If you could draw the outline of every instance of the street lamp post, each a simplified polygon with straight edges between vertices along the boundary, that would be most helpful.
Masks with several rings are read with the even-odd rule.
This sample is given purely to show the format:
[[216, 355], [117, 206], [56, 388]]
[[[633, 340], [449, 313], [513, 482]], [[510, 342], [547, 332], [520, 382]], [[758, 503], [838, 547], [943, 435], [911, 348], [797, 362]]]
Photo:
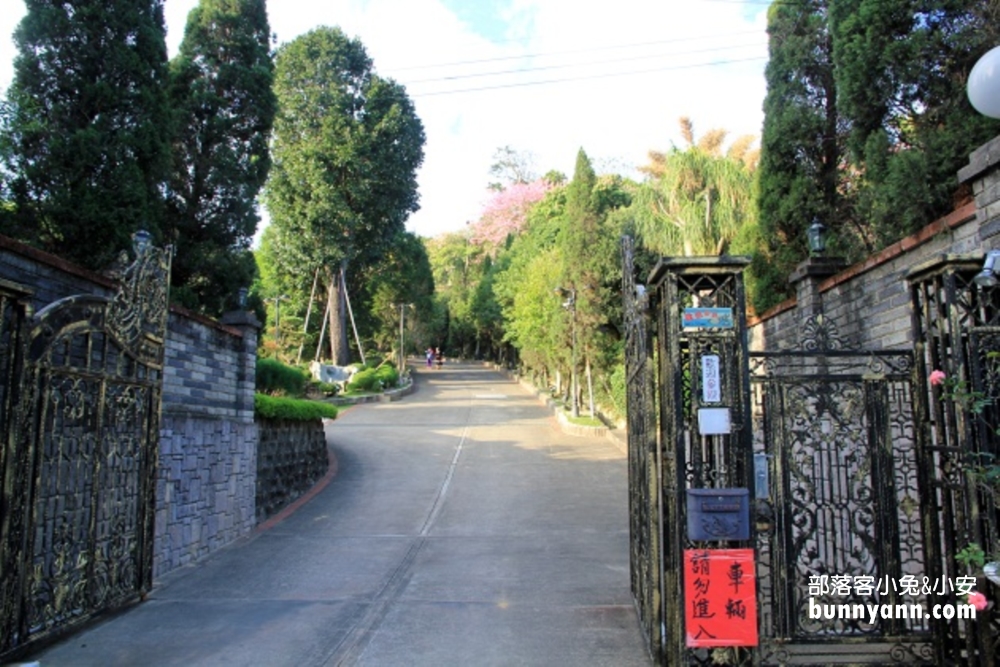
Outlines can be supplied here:
[[576, 358], [577, 337], [576, 330], [576, 292], [575, 288], [565, 288], [559, 287], [554, 291], [567, 299], [562, 305], [570, 311], [571, 317], [571, 414], [574, 418], [579, 417], [577, 369]]

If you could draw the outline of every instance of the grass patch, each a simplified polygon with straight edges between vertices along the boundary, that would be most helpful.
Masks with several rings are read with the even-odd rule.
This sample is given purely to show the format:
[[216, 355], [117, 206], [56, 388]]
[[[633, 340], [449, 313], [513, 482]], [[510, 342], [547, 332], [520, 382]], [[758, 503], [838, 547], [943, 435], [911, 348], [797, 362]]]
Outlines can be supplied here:
[[568, 422], [575, 425], [594, 427], [601, 427], [605, 425], [601, 420], [595, 417], [587, 416], [572, 417], [567, 411], [565, 415]]
[[300, 421], [309, 421], [323, 418], [330, 419], [335, 419], [338, 413], [337, 408], [327, 403], [307, 400], [273, 396], [257, 393], [254, 400], [255, 416], [271, 419], [282, 419]]

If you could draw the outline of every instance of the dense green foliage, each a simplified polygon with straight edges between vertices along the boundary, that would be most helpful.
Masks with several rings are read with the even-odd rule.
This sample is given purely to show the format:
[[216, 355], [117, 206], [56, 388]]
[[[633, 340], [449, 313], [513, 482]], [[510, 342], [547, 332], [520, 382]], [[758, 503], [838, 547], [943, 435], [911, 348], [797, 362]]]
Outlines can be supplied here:
[[753, 267], [758, 281], [757, 292], [763, 295], [754, 303], [760, 309], [767, 308], [790, 294], [787, 279], [795, 265], [808, 254], [804, 231], [816, 219], [821, 219], [836, 236], [847, 226], [849, 214], [838, 187], [844, 149], [843, 130], [838, 122], [831, 43], [826, 24], [826, 1], [810, 0], [802, 3], [773, 5], [769, 14], [769, 60], [766, 71], [768, 89], [764, 104], [765, 117], [761, 143], [758, 208], [762, 243], [755, 254]]
[[309, 378], [305, 372], [298, 368], [284, 364], [274, 359], [266, 358], [258, 358], [256, 364], [256, 388], [258, 392], [274, 395], [303, 396]]
[[393, 365], [383, 364], [377, 367], [366, 365], [354, 375], [347, 387], [348, 392], [377, 392], [399, 386], [399, 373]]
[[382, 352], [391, 352], [390, 357], [398, 362], [400, 339], [400, 318], [404, 326], [404, 342], [407, 354], [420, 353], [428, 346], [437, 345], [440, 325], [434, 298], [435, 284], [426, 248], [419, 238], [407, 231], [395, 238], [380, 260], [355, 271], [349, 281], [352, 302], [362, 337], [372, 343], [371, 347]]
[[172, 267], [173, 299], [190, 308], [216, 316], [233, 307], [238, 288], [250, 286], [256, 269], [249, 247], [259, 222], [255, 199], [265, 181], [270, 165], [268, 142], [277, 105], [272, 89], [273, 69], [269, 48], [270, 32], [264, 0], [203, 0], [191, 11], [179, 54], [170, 64], [170, 100], [175, 116], [173, 163], [167, 201], [166, 236], [176, 248]]
[[[408, 355], [441, 343], [442, 317], [435, 296], [435, 285], [426, 249], [421, 240], [405, 231], [395, 238], [380, 260], [355, 269], [348, 277], [347, 289], [366, 360], [370, 362], [374, 355], [388, 355], [398, 359], [400, 314], [399, 304], [404, 304], [404, 337]], [[319, 345], [320, 334], [323, 330], [323, 313], [328, 300], [318, 287], [312, 308], [308, 308], [311, 286], [302, 287], [301, 276], [275, 270], [278, 261], [275, 256], [273, 239], [276, 230], [270, 225], [262, 236], [260, 248], [254, 253], [260, 275], [252, 291], [266, 300], [267, 308], [261, 346], [261, 354], [289, 361], [301, 360], [322, 359], [329, 344]], [[280, 301], [280, 315], [273, 298], [280, 295], [288, 297]], [[280, 343], [275, 336], [276, 324], [280, 326]], [[361, 354], [354, 348], [355, 359]]]
[[167, 61], [162, 1], [156, 0], [117, 0], [53, 3], [40, 0], [26, 0], [27, 13], [13, 36], [19, 53], [14, 62], [15, 74], [5, 109], [3, 148], [4, 166], [11, 176], [9, 191], [16, 208], [3, 218], [1, 231], [90, 268], [105, 268], [121, 250], [130, 246], [130, 235], [143, 227], [160, 239], [163, 219], [163, 191], [169, 167], [170, 109], [167, 99]]
[[361, 42], [347, 38], [340, 29], [323, 27], [312, 31], [282, 46], [276, 55], [275, 89], [279, 102], [279, 113], [275, 121], [272, 153], [273, 165], [264, 194], [275, 232], [272, 240], [273, 270], [295, 284], [296, 291], [308, 294], [317, 268], [328, 296], [330, 356], [339, 365], [347, 364], [347, 316], [341, 277], [353, 263], [355, 269], [374, 263], [403, 231], [404, 219], [418, 208], [416, 172], [423, 159], [424, 131], [403, 86], [377, 75]]
[[761, 153], [759, 209], [762, 242], [754, 260], [759, 310], [789, 295], [787, 276], [806, 255], [805, 229], [816, 219], [832, 230], [833, 251], [854, 261], [901, 238], [949, 211], [968, 193], [959, 191], [954, 176], [967, 161], [970, 152], [1000, 132], [1000, 124], [974, 112], [963, 90], [970, 67], [998, 39], [997, 4], [960, 0], [806, 0], [794, 3], [773, 3], [769, 13], [770, 57], [766, 72], [768, 85]]
[[301, 421], [310, 421], [320, 419], [335, 419], [338, 413], [337, 408], [328, 403], [284, 397], [269, 396], [265, 394], [256, 393], [254, 402], [255, 416], [270, 419], [279, 419]]
[[731, 254], [734, 242], [756, 224], [756, 212], [753, 200], [756, 152], [749, 149], [754, 137], [741, 137], [734, 141], [726, 153], [721, 150], [727, 132], [713, 129], [696, 142], [693, 125], [687, 118], [681, 118], [681, 129], [689, 145], [682, 149], [675, 147], [666, 152], [650, 152], [650, 163], [642, 169], [648, 177], [635, 192], [632, 203], [625, 213], [631, 220], [637, 235], [645, 246], [664, 255], [682, 255], [686, 256]]

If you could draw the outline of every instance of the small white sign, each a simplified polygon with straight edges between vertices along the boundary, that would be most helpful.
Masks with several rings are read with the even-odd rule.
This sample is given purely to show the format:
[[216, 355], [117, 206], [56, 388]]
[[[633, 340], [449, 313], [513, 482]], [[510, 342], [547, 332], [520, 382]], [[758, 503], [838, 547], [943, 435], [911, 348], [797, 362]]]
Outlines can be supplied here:
[[698, 411], [699, 433], [702, 435], [714, 435], [727, 434], [731, 433], [730, 408], [700, 408]]
[[705, 355], [701, 357], [702, 375], [702, 391], [704, 403], [716, 403], [721, 401], [720, 364], [720, 360], [718, 355]]

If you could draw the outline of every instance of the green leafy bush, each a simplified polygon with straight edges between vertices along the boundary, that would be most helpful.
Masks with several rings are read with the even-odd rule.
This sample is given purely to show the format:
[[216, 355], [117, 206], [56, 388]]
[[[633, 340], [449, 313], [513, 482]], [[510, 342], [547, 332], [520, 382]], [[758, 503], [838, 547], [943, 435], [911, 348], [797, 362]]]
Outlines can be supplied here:
[[353, 377], [347, 387], [348, 391], [381, 391], [382, 387], [377, 369], [366, 368], [357, 372]]
[[335, 396], [340, 390], [340, 386], [335, 383], [329, 383], [314, 381], [310, 384], [315, 387], [316, 391], [328, 397]]
[[256, 365], [256, 388], [258, 392], [273, 395], [302, 396], [305, 391], [306, 385], [309, 378], [305, 371], [282, 363], [274, 359], [266, 358], [258, 358]]
[[337, 408], [327, 403], [284, 397], [269, 396], [265, 394], [257, 393], [254, 400], [255, 416], [271, 419], [281, 419], [301, 421], [308, 421], [322, 418], [335, 419], [337, 415]]
[[376, 370], [376, 376], [381, 381], [383, 388], [390, 388], [398, 386], [399, 375], [397, 369], [391, 365], [383, 365]]

